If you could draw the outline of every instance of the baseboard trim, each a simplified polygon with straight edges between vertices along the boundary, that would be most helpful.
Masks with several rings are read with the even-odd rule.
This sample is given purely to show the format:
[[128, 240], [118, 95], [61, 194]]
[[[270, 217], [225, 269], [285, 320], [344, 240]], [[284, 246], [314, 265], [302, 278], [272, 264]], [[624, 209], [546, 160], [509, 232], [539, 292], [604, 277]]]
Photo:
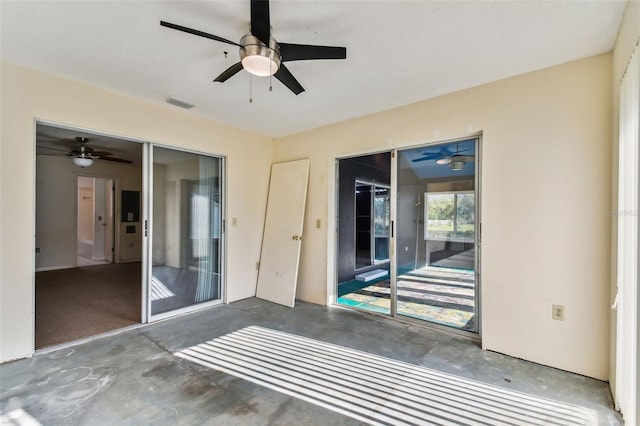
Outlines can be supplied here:
[[76, 265], [57, 265], [59, 266], [40, 267], [35, 269], [35, 272], [39, 272], [55, 270], [67, 269], [76, 268]]

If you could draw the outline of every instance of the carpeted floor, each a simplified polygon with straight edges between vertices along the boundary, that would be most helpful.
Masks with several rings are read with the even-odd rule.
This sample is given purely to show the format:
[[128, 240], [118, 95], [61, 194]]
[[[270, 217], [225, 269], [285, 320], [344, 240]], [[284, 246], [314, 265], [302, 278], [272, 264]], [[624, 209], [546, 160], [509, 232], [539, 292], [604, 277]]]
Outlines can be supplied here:
[[35, 339], [36, 349], [71, 341], [139, 323], [141, 319], [141, 264], [137, 263], [114, 264], [41, 272], [37, 272], [35, 277], [36, 291], [36, 322]]

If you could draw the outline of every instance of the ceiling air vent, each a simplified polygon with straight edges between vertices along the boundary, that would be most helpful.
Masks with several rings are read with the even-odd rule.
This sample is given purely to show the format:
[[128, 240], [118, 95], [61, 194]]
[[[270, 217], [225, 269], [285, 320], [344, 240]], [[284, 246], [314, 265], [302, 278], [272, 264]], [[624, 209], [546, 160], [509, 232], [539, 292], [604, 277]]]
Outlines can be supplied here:
[[183, 101], [170, 97], [165, 101], [169, 104], [182, 108], [186, 109], [190, 109], [194, 107], [194, 104], [193, 104]]

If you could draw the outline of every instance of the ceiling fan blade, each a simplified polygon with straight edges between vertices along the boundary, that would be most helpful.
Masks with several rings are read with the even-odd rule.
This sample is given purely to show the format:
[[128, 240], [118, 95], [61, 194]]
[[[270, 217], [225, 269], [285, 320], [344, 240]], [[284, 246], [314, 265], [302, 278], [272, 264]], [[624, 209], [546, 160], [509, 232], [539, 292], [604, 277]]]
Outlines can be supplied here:
[[68, 154], [60, 153], [51, 153], [39, 152], [37, 149], [36, 151], [36, 156], [68, 156]]
[[[67, 154], [69, 153], [69, 150], [67, 149], [58, 148], [46, 146], [38, 146], [35, 148], [39, 149], [43, 149], [61, 152], [62, 153]], [[59, 154], [61, 155], [63, 154]]]
[[298, 95], [305, 90], [285, 66], [284, 64], [281, 64], [278, 71], [274, 75], [275, 79], [276, 78], [292, 91], [296, 95]]
[[99, 157], [98, 159], [106, 161], [116, 162], [119, 163], [132, 164], [133, 162], [129, 160], [113, 157]]
[[423, 153], [422, 156], [415, 160], [412, 161], [420, 160], [419, 161], [435, 160], [441, 158], [441, 157], [439, 154], [435, 153]]
[[329, 59], [346, 59], [346, 48], [343, 47], [308, 45], [283, 43], [278, 43], [283, 62], [289, 61], [306, 60]]
[[251, 0], [251, 33], [266, 45], [269, 46], [270, 42], [270, 25], [269, 0]]
[[90, 154], [93, 155], [102, 157], [103, 156], [109, 156], [113, 155], [113, 153], [106, 151], [91, 151]]
[[230, 67], [218, 76], [214, 81], [215, 82], [224, 82], [228, 79], [236, 74], [243, 69], [242, 63], [238, 62]]
[[160, 25], [169, 28], [206, 38], [240, 47], [238, 43], [228, 40], [218, 36], [201, 31], [175, 24], [164, 21], [160, 21]]
[[413, 159], [412, 162], [420, 162], [432, 160], [434, 158], [425, 157], [421, 157], [419, 158]]

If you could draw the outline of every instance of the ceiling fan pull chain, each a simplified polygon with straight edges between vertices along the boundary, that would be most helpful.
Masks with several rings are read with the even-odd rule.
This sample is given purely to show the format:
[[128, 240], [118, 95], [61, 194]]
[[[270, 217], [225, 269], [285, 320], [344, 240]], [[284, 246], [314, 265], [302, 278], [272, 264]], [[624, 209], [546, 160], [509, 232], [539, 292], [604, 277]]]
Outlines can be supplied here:
[[249, 74], [250, 80], [250, 90], [249, 103], [251, 103], [253, 102], [252, 95], [252, 76], [253, 75]]
[[269, 66], [270, 70], [269, 79], [269, 92], [272, 92], [272, 76], [273, 78], [272, 66], [273, 62], [271, 61], [270, 60]]

